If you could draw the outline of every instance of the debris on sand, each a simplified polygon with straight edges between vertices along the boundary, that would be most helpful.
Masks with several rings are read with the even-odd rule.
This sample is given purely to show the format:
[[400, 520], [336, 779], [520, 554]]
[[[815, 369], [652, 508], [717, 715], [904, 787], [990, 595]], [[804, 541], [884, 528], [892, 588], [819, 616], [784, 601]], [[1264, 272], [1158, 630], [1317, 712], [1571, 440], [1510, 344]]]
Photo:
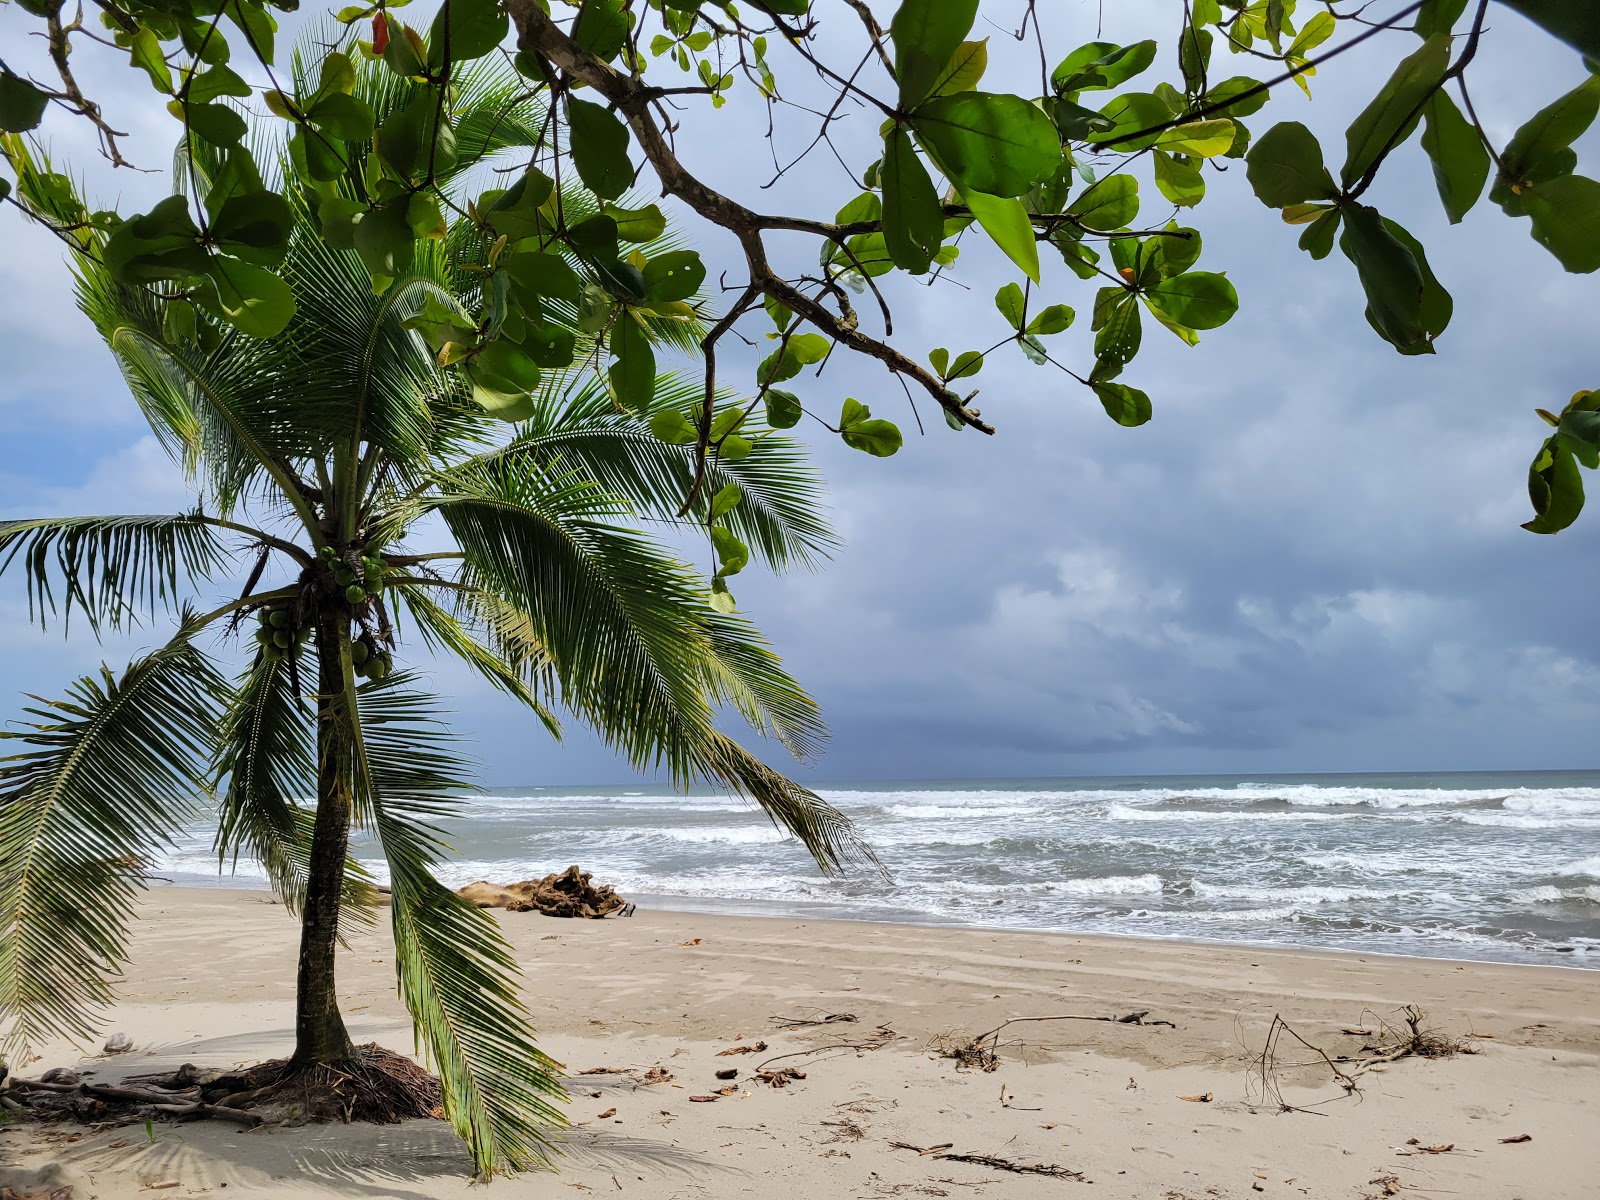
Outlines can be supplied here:
[[459, 889], [458, 894], [480, 908], [503, 908], [511, 912], [537, 912], [552, 917], [599, 919], [618, 912], [631, 916], [634, 906], [608, 885], [593, 886], [591, 874], [573, 865], [564, 872], [533, 880], [503, 885], [479, 881]]

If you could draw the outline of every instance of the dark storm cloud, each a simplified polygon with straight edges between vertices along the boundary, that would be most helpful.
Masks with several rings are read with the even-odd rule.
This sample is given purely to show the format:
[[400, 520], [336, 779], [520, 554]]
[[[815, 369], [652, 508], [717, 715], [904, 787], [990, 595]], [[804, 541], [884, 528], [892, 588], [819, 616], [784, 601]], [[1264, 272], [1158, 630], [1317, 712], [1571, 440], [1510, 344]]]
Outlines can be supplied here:
[[[982, 371], [979, 404], [1000, 434], [954, 433], [924, 404], [920, 439], [902, 390], [875, 365], [840, 355], [798, 391], [824, 415], [851, 394], [913, 435], [896, 459], [869, 460], [811, 426], [844, 547], [827, 571], [781, 577], [740, 576], [736, 594], [823, 704], [836, 736], [820, 771], [825, 777], [1589, 765], [1600, 645], [1592, 621], [1600, 516], [1553, 540], [1524, 534], [1526, 464], [1541, 435], [1531, 411], [1594, 383], [1595, 279], [1565, 276], [1517, 223], [1485, 204], [1454, 230], [1444, 224], [1421, 153], [1406, 147], [1369, 197], [1420, 235], [1458, 303], [1438, 358], [1401, 359], [1367, 328], [1353, 271], [1339, 256], [1318, 265], [1294, 248], [1295, 233], [1251, 197], [1239, 168], [1215, 180], [1198, 222], [1208, 235], [1202, 266], [1230, 273], [1244, 302], [1237, 319], [1190, 350], [1149, 322], [1145, 350], [1125, 378], [1152, 394], [1157, 418], [1139, 431], [1115, 427], [1086, 390], [1054, 371], [1001, 352]], [[98, 480], [129, 471], [127, 492], [172, 502], [145, 464], [110, 362], [98, 348], [6, 385], [0, 415], [16, 454], [0, 484], [0, 512], [109, 499]], [[561, 750], [528, 739], [527, 723], [454, 668], [439, 672], [495, 781], [616, 780], [626, 771], [583, 737]], [[990, 297], [1009, 276], [974, 239], [952, 284], [895, 284], [896, 344], [909, 350], [985, 348], [1002, 334]], [[1476, 99], [1511, 125], [1581, 76], [1575, 59], [1507, 19], [1485, 54]], [[680, 142], [696, 169], [748, 197], [772, 172], [758, 152], [765, 116], [687, 113]], [[1334, 152], [1343, 145], [1339, 122], [1408, 46], [1400, 41], [1327, 68], [1312, 104], [1291, 93], [1254, 120], [1306, 119]], [[8, 280], [40, 296], [28, 324], [6, 328], [8, 354], [44, 335], [52, 348], [89, 345], [87, 326], [69, 313], [50, 247], [30, 246], [30, 277]], [[843, 170], [821, 151], [759, 199], [773, 209], [823, 216], [850, 194]], [[1079, 309], [1080, 325], [1056, 341], [1063, 362], [1087, 364], [1092, 288], [1048, 266], [1051, 295]], [[1106, 37], [1170, 36], [1175, 4], [1116, 5]], [[5, 683], [14, 688], [59, 668], [59, 642], [26, 651], [10, 632]], [[878, 119], [858, 112], [838, 128], [847, 161], [865, 163]], [[1062, 46], [1093, 37], [1094, 5], [1055, 8]], [[995, 30], [996, 77], [1037, 65]], [[54, 425], [52, 409], [69, 406], [123, 422]], [[760, 350], [724, 347], [732, 378], [746, 378]], [[707, 249], [732, 270], [727, 241], [707, 234]], [[800, 271], [815, 247], [786, 243]], [[56, 452], [75, 444], [93, 457], [77, 463]], [[1148, 188], [1146, 221], [1166, 211]], [[784, 78], [803, 97], [799, 67]]]

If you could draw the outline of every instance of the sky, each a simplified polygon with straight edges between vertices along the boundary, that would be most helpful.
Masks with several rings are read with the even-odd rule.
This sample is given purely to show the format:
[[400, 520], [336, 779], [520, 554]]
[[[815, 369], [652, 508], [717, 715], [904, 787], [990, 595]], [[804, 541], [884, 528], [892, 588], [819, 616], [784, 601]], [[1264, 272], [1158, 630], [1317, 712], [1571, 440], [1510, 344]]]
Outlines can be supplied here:
[[[999, 433], [952, 432], [923, 404], [923, 437], [898, 385], [874, 363], [841, 356], [795, 389], [819, 411], [853, 395], [908, 432], [905, 450], [885, 461], [850, 450], [815, 425], [803, 430], [825, 475], [841, 549], [819, 572], [739, 577], [737, 597], [821, 705], [833, 733], [829, 751], [799, 774], [817, 780], [1598, 767], [1593, 734], [1600, 711], [1600, 639], [1590, 600], [1600, 589], [1600, 516], [1552, 539], [1527, 534], [1526, 469], [1544, 429], [1532, 412], [1600, 382], [1593, 352], [1600, 280], [1567, 274], [1487, 198], [1458, 227], [1447, 226], [1416, 140], [1397, 152], [1367, 198], [1422, 239], [1457, 308], [1435, 357], [1401, 358], [1367, 327], [1354, 269], [1338, 255], [1318, 264], [1295, 248], [1296, 233], [1254, 199], [1239, 168], [1210, 178], [1202, 269], [1227, 272], [1242, 296], [1239, 316], [1190, 349], [1147, 321], [1145, 349], [1123, 378], [1152, 395], [1156, 418], [1141, 429], [1122, 429], [1070, 378], [1004, 353], [990, 357], [976, 402]], [[103, 346], [76, 309], [58, 245], [0, 211], [0, 518], [55, 513], [174, 511], [191, 503], [180, 475], [151, 438]], [[768, 210], [827, 217], [859, 188], [821, 151], [771, 189], [765, 114], [735, 100], [721, 111], [684, 107], [677, 139], [684, 161], [713, 184]], [[558, 746], [497, 695], [451, 664], [426, 664], [491, 785], [611, 783], [635, 777], [581, 729]], [[950, 281], [894, 284], [895, 344], [910, 353], [987, 347], [1004, 335], [990, 297], [1016, 272], [972, 240]], [[1474, 100], [1496, 141], [1583, 77], [1577, 57], [1500, 7], [1472, 76]], [[69, 677], [166, 638], [163, 626], [104, 641], [30, 626], [19, 578], [0, 576], [0, 713], [19, 715], [25, 692], [58, 694]], [[1250, 122], [1259, 136], [1273, 120], [1304, 120], [1337, 158], [1344, 127], [1415, 39], [1384, 36], [1323, 68], [1309, 102], [1291, 87]], [[136, 163], [164, 167], [175, 125], [130, 69], [114, 66], [91, 77], [126, 127]], [[166, 178], [101, 167], [81, 128], [54, 118], [47, 128], [57, 156], [84, 168], [97, 195], [133, 208], [163, 195]], [[1105, 39], [1173, 38], [1177, 0], [1119, 0], [1105, 10]], [[1086, 371], [1093, 287], [1047, 263], [1047, 300], [1075, 306], [1081, 321], [1051, 348]], [[993, 81], [1039, 70], [1034, 51], [1007, 38], [1020, 3], [984, 0]], [[1046, 20], [1053, 59], [1097, 35], [1098, 3], [1062, 0]], [[865, 165], [879, 120], [857, 111], [835, 130], [845, 161]], [[825, 49], [843, 56], [853, 45], [843, 6], [824, 0]], [[0, 9], [0, 44], [8, 61], [28, 61], [20, 12]], [[714, 269], [737, 267], [726, 239], [685, 219]], [[780, 81], [797, 101], [817, 98], [795, 61], [778, 57]], [[804, 144], [816, 122], [799, 112], [780, 123], [780, 146]], [[730, 352], [729, 378], [749, 380], [757, 352]], [[1146, 179], [1144, 225], [1171, 214]], [[1220, 53], [1218, 69], [1232, 75], [1261, 65]], [[799, 240], [776, 249], [797, 264], [816, 251]], [[1176, 75], [1169, 49], [1143, 83]], [[1579, 144], [1592, 175], [1597, 137]]]

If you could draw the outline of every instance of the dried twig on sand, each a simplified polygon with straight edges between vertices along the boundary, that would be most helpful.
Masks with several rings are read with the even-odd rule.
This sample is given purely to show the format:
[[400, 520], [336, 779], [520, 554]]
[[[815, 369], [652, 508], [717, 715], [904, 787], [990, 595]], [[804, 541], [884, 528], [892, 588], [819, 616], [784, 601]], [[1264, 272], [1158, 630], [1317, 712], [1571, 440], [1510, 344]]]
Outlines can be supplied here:
[[[1359, 1093], [1358, 1078], [1366, 1072], [1408, 1057], [1436, 1058], [1477, 1052], [1477, 1047], [1464, 1040], [1446, 1037], [1425, 1026], [1426, 1012], [1410, 1004], [1400, 1011], [1400, 1023], [1380, 1019], [1380, 1032], [1373, 1041], [1362, 1046], [1356, 1055], [1333, 1056], [1301, 1035], [1279, 1015], [1274, 1016], [1262, 1051], [1252, 1060], [1252, 1084], [1263, 1099], [1284, 1111], [1315, 1111], [1287, 1103], [1279, 1080], [1283, 1068], [1313, 1066], [1319, 1062], [1331, 1071], [1344, 1096]], [[1285, 1063], [1279, 1055], [1283, 1037], [1290, 1038], [1315, 1057], [1307, 1061]], [[1368, 1029], [1345, 1029], [1346, 1035], [1371, 1037]]]
[[943, 1057], [955, 1059], [959, 1067], [993, 1071], [998, 1067], [999, 1035], [1011, 1025], [1065, 1021], [1088, 1021], [1131, 1025], [1176, 1027], [1172, 1022], [1164, 1020], [1145, 1020], [1151, 1010], [1137, 1010], [1121, 1015], [1087, 1015], [1073, 1014], [1012, 1018], [993, 1029], [967, 1040], [946, 1036], [934, 1039], [930, 1046]]
[[840, 1023], [855, 1023], [860, 1019], [854, 1013], [828, 1013], [818, 1017], [812, 1018], [773, 1016], [768, 1019], [788, 1031]]
[[920, 1147], [904, 1142], [892, 1141], [888, 1144], [893, 1148], [913, 1151], [924, 1157], [931, 1157], [941, 1161], [966, 1163], [1012, 1173], [1044, 1176], [1082, 1181], [1087, 1181], [1082, 1173], [1057, 1164], [1025, 1163], [986, 1154], [953, 1153], [948, 1147]]

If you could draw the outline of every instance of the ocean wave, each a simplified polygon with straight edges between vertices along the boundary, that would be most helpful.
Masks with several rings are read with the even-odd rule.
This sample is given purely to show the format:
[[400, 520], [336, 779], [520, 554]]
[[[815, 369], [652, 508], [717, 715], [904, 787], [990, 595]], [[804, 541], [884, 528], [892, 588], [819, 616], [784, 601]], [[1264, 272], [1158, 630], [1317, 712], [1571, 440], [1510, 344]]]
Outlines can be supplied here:
[[964, 881], [924, 885], [931, 890], [960, 895], [1001, 896], [1047, 896], [1092, 897], [1145, 895], [1160, 895], [1164, 889], [1160, 875], [1148, 873], [1139, 875], [1122, 875], [1008, 883], [976, 883]]
[[1550, 884], [1511, 892], [1509, 898], [1517, 903], [1538, 905], [1543, 904], [1578, 903], [1600, 904], [1600, 886], [1594, 885], [1583, 887], [1558, 887]]
[[1046, 810], [1036, 806], [979, 806], [971, 805], [898, 804], [886, 806], [882, 811], [888, 815], [902, 818], [943, 820], [967, 817], [981, 818], [1004, 816], [1030, 816], [1043, 814]]
[[630, 832], [668, 839], [672, 841], [694, 844], [715, 843], [737, 845], [747, 845], [777, 843], [792, 839], [791, 835], [776, 827], [765, 825], [748, 826], [726, 826], [698, 829], [694, 828], [682, 829], [672, 828], [637, 830]]
[[1555, 869], [1553, 874], [1560, 876], [1585, 877], [1600, 880], [1600, 854], [1573, 861]]
[[1231, 821], [1314, 822], [1353, 819], [1360, 815], [1355, 813], [1297, 812], [1281, 812], [1233, 810], [1161, 809], [1122, 804], [1111, 804], [1107, 810], [1107, 816], [1116, 820], [1151, 822], [1182, 821], [1202, 822]]
[[1288, 905], [1295, 908], [1305, 905], [1341, 904], [1359, 900], [1390, 900], [1416, 895], [1415, 891], [1315, 885], [1275, 887], [1252, 885], [1213, 884], [1197, 880], [1186, 885], [1198, 898], [1255, 901], [1268, 905]]

